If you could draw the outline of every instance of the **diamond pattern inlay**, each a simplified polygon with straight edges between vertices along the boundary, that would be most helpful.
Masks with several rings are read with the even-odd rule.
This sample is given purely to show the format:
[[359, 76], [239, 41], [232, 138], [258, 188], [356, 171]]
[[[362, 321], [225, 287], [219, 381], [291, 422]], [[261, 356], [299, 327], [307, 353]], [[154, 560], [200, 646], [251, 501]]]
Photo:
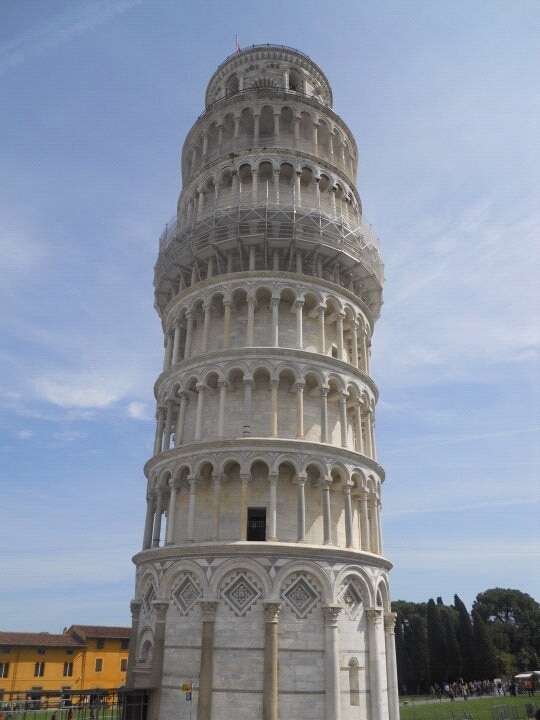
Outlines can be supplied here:
[[319, 596], [312, 586], [308, 583], [306, 579], [302, 577], [298, 577], [283, 594], [283, 598], [296, 615], [300, 618], [306, 617], [313, 609], [319, 600]]
[[245, 615], [252, 607], [261, 596], [260, 590], [244, 575], [240, 575], [235, 578], [223, 592], [222, 595], [224, 599], [236, 615], [241, 616]]
[[173, 591], [172, 596], [179, 609], [184, 615], [187, 615], [201, 595], [199, 589], [190, 576], [186, 576], [177, 588]]
[[354, 581], [350, 581], [345, 587], [341, 595], [341, 602], [347, 613], [352, 617], [356, 616], [362, 604], [362, 596]]
[[144, 593], [143, 598], [143, 605], [146, 616], [150, 616], [152, 612], [152, 601], [156, 599], [156, 593], [153, 584], [149, 584]]

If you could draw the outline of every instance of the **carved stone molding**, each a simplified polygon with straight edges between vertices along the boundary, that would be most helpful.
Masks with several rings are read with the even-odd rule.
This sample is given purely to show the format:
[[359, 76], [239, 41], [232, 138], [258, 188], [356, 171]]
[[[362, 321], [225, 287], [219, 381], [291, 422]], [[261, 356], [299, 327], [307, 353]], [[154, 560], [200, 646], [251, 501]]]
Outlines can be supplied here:
[[279, 603], [269, 602], [264, 604], [264, 614], [266, 623], [278, 623], [281, 609], [281, 604]]
[[337, 623], [339, 615], [342, 609], [342, 607], [338, 605], [329, 605], [323, 607], [325, 622], [326, 627], [337, 627]]
[[203, 622], [213, 622], [215, 621], [217, 609], [219, 604], [218, 601], [212, 600], [202, 600], [198, 602], [201, 609], [202, 618]]

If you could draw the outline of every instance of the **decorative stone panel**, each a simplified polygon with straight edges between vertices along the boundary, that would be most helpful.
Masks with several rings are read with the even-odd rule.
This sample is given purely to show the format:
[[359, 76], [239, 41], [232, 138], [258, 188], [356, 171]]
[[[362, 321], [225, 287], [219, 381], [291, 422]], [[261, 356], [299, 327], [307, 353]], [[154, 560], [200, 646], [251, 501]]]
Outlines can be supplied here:
[[306, 618], [320, 602], [320, 593], [316, 587], [306, 576], [298, 575], [292, 581], [282, 592], [282, 598], [293, 612], [298, 618]]
[[236, 616], [243, 616], [247, 614], [262, 596], [262, 592], [255, 580], [249, 577], [247, 573], [240, 572], [232, 577], [221, 593], [221, 597]]

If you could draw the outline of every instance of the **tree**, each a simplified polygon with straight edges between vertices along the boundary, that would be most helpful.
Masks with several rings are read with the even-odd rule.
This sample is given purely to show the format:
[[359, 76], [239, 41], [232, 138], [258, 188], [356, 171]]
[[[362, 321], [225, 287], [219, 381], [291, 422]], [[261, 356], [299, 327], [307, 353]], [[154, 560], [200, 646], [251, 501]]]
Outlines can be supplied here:
[[518, 590], [509, 589], [493, 588], [477, 595], [473, 608], [482, 618], [491, 630], [492, 637], [498, 648], [511, 653], [515, 656], [524, 648], [529, 654], [540, 655], [540, 605], [531, 596]]
[[447, 679], [451, 681], [457, 681], [462, 675], [461, 654], [457, 634], [457, 614], [453, 607], [442, 606], [440, 609], [442, 615], [445, 632], [446, 646]]
[[428, 691], [430, 682], [429, 679], [429, 655], [425, 621], [420, 614], [413, 614], [410, 619], [410, 667], [409, 686], [413, 688], [416, 693]]
[[475, 651], [474, 659], [475, 663], [475, 675], [478, 680], [491, 680], [499, 675], [499, 667], [498, 665], [496, 651], [488, 632], [486, 625], [478, 611], [472, 610], [473, 630], [473, 639]]
[[429, 654], [429, 661], [431, 682], [440, 684], [448, 680], [447, 653], [445, 630], [439, 607], [433, 599], [429, 599], [427, 607], [427, 638]]
[[463, 677], [467, 682], [475, 679], [474, 657], [473, 634], [473, 630], [471, 618], [464, 604], [456, 593], [454, 596], [454, 607], [457, 613], [457, 636], [459, 644], [461, 660], [461, 672]]

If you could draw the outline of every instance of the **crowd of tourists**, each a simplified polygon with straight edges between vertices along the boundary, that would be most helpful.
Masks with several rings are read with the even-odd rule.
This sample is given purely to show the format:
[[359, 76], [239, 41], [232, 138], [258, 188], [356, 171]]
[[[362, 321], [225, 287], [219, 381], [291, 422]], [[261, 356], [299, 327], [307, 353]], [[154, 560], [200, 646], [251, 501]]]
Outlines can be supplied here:
[[514, 696], [524, 694], [531, 696], [534, 695], [534, 686], [532, 682], [528, 683], [517, 683], [512, 680], [488, 680], [464, 682], [461, 678], [459, 681], [440, 685], [436, 683], [430, 687], [430, 694], [440, 700], [444, 697], [453, 700], [460, 698], [465, 700], [470, 697], [476, 697], [502, 695], [507, 695]]

